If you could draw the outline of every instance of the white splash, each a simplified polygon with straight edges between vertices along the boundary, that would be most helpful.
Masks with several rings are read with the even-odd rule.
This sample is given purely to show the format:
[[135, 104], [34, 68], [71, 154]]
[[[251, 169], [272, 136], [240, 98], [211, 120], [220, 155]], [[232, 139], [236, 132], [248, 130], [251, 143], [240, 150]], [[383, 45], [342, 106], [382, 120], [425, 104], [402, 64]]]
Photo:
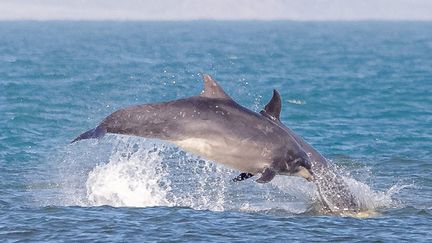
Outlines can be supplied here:
[[291, 99], [287, 101], [289, 102], [288, 103], [299, 105], [303, 105], [306, 104], [306, 101], [302, 100], [295, 99]]
[[212, 163], [195, 158], [157, 141], [118, 136], [111, 141], [115, 144], [107, 163], [101, 163], [95, 166], [89, 173], [85, 184], [86, 188], [86, 199], [83, 204], [87, 206], [93, 206], [108, 205], [116, 207], [141, 207], [164, 206], [179, 206], [218, 211], [224, 210], [224, 193], [225, 169]]
[[[223, 211], [228, 210], [252, 212], [273, 212], [278, 213], [282, 211], [287, 214], [299, 214], [309, 212], [319, 197], [315, 185], [301, 178], [293, 177], [277, 176], [271, 183], [265, 184], [255, 183], [254, 178], [241, 182], [232, 183], [231, 178], [235, 177], [238, 173], [220, 165], [197, 158], [162, 142], [133, 137], [113, 136], [108, 141], [109, 146], [99, 151], [93, 151], [99, 147], [104, 147], [104, 144], [88, 144], [80, 149], [91, 150], [93, 156], [87, 159], [100, 160], [87, 169], [82, 169], [81, 163], [76, 163], [74, 169], [67, 167], [67, 173], [63, 173], [66, 196], [62, 202], [67, 205], [94, 206], [108, 205], [116, 207], [134, 207], [173, 206], [188, 207], [199, 210]], [[343, 178], [364, 209], [371, 210], [396, 206], [392, 196], [404, 186], [395, 186], [386, 192], [378, 192], [371, 189], [368, 185], [347, 176]], [[107, 160], [97, 153], [104, 153], [111, 150]], [[67, 156], [76, 156], [75, 160], [81, 160], [80, 153], [76, 152]], [[88, 152], [81, 153], [85, 157], [90, 157]]]
[[356, 197], [359, 201], [361, 208], [368, 210], [377, 210], [385, 208], [398, 207], [402, 206], [402, 203], [399, 201], [392, 198], [402, 190], [408, 187], [411, 187], [412, 185], [402, 185], [397, 184], [392, 186], [386, 191], [377, 191], [373, 190], [370, 186], [362, 182], [360, 182], [352, 178], [348, 177], [344, 177], [345, 182], [347, 183], [351, 191]]
[[132, 207], [169, 206], [171, 205], [166, 198], [166, 194], [170, 191], [169, 181], [165, 179], [169, 175], [162, 167], [162, 158], [156, 149], [151, 150], [141, 147], [134, 143], [129, 143], [126, 141], [121, 140], [116, 147], [116, 151], [111, 156], [108, 163], [97, 165], [89, 174], [86, 184], [88, 203], [91, 205], [109, 205], [117, 207], [125, 206]]

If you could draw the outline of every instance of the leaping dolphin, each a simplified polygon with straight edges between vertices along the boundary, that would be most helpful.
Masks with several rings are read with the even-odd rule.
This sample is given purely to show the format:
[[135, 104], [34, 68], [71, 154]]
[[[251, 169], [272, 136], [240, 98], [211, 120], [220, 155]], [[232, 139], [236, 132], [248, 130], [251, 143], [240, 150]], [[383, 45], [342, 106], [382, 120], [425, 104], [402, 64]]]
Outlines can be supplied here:
[[185, 150], [208, 159], [225, 165], [242, 172], [234, 181], [244, 180], [257, 174], [262, 174], [256, 182], [265, 183], [270, 181], [277, 175], [292, 175], [302, 177], [309, 181], [314, 181], [319, 190], [329, 188], [328, 181], [332, 183], [340, 183], [335, 188], [339, 189], [338, 195], [332, 195], [333, 191], [329, 195], [323, 194], [327, 197], [341, 197], [341, 191], [349, 196], [348, 203], [341, 199], [332, 200], [324, 197], [322, 201], [326, 209], [331, 211], [349, 208], [356, 206], [349, 191], [341, 180], [330, 180], [322, 178], [328, 168], [327, 160], [308, 144], [280, 121], [281, 101], [279, 93], [275, 90], [270, 101], [260, 113], [253, 112], [240, 105], [227, 95], [214, 79], [208, 75], [203, 75], [205, 83], [204, 88], [200, 95], [182, 99], [166, 102], [133, 106], [118, 110], [107, 117], [96, 127], [78, 136], [72, 143], [83, 139], [100, 138], [108, 133], [132, 135], [163, 140], [173, 143]]

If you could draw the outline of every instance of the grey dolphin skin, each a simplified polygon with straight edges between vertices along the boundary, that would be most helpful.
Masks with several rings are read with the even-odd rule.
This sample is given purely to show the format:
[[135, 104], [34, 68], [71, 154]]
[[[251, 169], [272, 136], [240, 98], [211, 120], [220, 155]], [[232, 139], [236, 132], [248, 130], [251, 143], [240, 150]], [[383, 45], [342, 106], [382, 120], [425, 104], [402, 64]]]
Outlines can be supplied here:
[[205, 86], [200, 95], [167, 102], [132, 106], [116, 111], [104, 119], [97, 127], [86, 132], [77, 137], [72, 143], [83, 139], [100, 138], [109, 133], [131, 135], [158, 139], [170, 142], [185, 150], [205, 158], [243, 172], [234, 181], [244, 180], [257, 174], [262, 174], [256, 182], [265, 183], [270, 181], [277, 175], [292, 175], [302, 177], [309, 181], [313, 181], [317, 186], [324, 210], [332, 212], [357, 209], [357, 203], [342, 178], [335, 173], [327, 160], [318, 152], [280, 121], [281, 101], [279, 93], [275, 90], [270, 101], [260, 113], [253, 112], [238, 104], [224, 92], [222, 88], [208, 75], [204, 75]]

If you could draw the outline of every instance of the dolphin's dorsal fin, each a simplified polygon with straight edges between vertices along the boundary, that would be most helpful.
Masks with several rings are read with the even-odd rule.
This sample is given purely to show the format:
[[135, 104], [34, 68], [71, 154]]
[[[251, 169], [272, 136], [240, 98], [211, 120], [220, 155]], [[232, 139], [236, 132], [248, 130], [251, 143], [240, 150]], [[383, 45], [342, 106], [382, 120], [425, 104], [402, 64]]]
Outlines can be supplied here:
[[204, 74], [203, 77], [205, 83], [204, 85], [204, 89], [201, 93], [200, 96], [210, 98], [229, 99], [231, 99], [218, 84], [210, 75], [206, 74]]
[[273, 91], [273, 95], [270, 101], [269, 102], [261, 112], [260, 111], [261, 114], [270, 118], [273, 120], [280, 120], [281, 104], [281, 98], [279, 93], [275, 88]]

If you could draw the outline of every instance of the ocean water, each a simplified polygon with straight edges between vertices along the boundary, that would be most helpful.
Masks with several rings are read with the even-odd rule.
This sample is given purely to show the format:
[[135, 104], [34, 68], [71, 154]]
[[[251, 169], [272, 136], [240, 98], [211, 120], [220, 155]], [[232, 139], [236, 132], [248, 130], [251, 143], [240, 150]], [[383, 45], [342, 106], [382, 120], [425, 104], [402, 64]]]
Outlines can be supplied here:
[[[432, 22], [221, 22], [198, 21], [184, 22], [0, 22], [0, 242], [26, 241], [215, 241], [402, 241], [431, 242], [432, 235]], [[252, 179], [239, 183], [230, 181], [238, 172], [199, 158], [164, 142], [136, 137], [109, 135], [100, 140], [88, 140], [70, 145], [71, 140], [81, 133], [95, 126], [106, 116], [117, 109], [131, 105], [171, 100], [196, 95], [203, 89], [202, 73], [210, 73], [236, 101], [253, 111], [259, 111], [270, 98], [274, 88], [279, 90], [283, 99], [282, 121], [336, 164], [353, 192], [369, 211], [364, 217], [320, 214], [310, 210], [317, 198], [316, 187], [300, 178], [279, 176], [269, 184], [259, 185]]]

